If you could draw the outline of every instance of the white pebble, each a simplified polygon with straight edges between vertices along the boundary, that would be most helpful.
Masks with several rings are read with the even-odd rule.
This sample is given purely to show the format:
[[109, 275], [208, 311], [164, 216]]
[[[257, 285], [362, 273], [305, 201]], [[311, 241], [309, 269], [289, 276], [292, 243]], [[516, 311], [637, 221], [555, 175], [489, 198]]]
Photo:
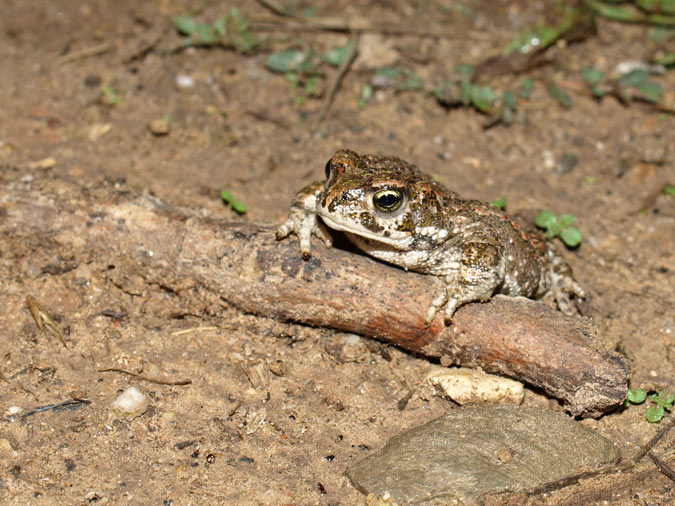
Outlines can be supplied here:
[[177, 87], [180, 88], [189, 88], [193, 86], [194, 84], [194, 80], [191, 76], [183, 74], [180, 74], [176, 76], [175, 81]]
[[118, 415], [128, 420], [131, 420], [143, 414], [148, 409], [148, 401], [147, 396], [142, 393], [138, 388], [132, 386], [128, 388], [123, 392], [113, 401], [112, 406]]
[[523, 384], [507, 378], [488, 374], [482, 371], [465, 368], [451, 368], [434, 366], [427, 375], [426, 381], [438, 390], [442, 391], [444, 395], [461, 405], [476, 403], [511, 404], [520, 404], [524, 396]]

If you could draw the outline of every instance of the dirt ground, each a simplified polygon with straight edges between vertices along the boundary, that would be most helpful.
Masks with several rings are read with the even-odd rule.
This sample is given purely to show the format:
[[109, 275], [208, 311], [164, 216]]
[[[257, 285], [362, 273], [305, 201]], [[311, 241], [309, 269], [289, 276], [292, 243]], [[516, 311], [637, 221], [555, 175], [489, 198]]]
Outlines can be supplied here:
[[[565, 256], [590, 295], [582, 310], [598, 325], [604, 346], [623, 352], [633, 367], [631, 386], [675, 391], [675, 200], [662, 189], [675, 183], [675, 119], [639, 102], [627, 107], [609, 96], [599, 102], [573, 92], [573, 106], [566, 110], [549, 97], [539, 80], [551, 75], [563, 80], [591, 64], [608, 71], [621, 61], [648, 58], [647, 28], [598, 20], [598, 34], [580, 43], [553, 50], [554, 63], [535, 71], [532, 99], [519, 105], [515, 123], [484, 130], [485, 117], [469, 108], [443, 109], [429, 93], [378, 90], [365, 107], [358, 104], [362, 87], [372, 78], [372, 61], [362, 57], [346, 77], [322, 126], [313, 129], [312, 120], [322, 103], [321, 95], [295, 103], [299, 94], [283, 76], [265, 70], [265, 55], [303, 39], [321, 51], [347, 43], [348, 34], [331, 32], [255, 32], [267, 40], [258, 51], [248, 55], [217, 47], [171, 52], [182, 40], [170, 24], [173, 16], [197, 10], [201, 19], [214, 19], [234, 5], [254, 20], [275, 17], [258, 3], [172, 0], [133, 1], [5, 0], [0, 4], [0, 172], [1, 184], [30, 187], [33, 176], [63, 178], [90, 187], [139, 190], [204, 215], [279, 224], [296, 190], [322, 177], [325, 161], [339, 148], [400, 156], [415, 163], [462, 195], [486, 200], [507, 197], [507, 211], [550, 209], [559, 214], [574, 213], [586, 240]], [[382, 446], [391, 436], [436, 417], [455, 406], [444, 398], [420, 396], [428, 361], [395, 348], [325, 329], [315, 329], [245, 314], [224, 305], [200, 304], [149, 284], [132, 293], [107, 273], [107, 258], [65, 248], [17, 230], [0, 237], [0, 500], [2, 504], [363, 504], [365, 499], [342, 474], [348, 465]], [[297, 2], [299, 11], [313, 5], [319, 14], [363, 18], [421, 29], [433, 22], [446, 23], [452, 35], [442, 39], [395, 33], [363, 42], [386, 50], [392, 64], [409, 68], [430, 82], [462, 61], [476, 62], [499, 51], [519, 30], [538, 19], [541, 2], [467, 2], [472, 15], [441, 9], [443, 2], [415, 1]], [[667, 504], [675, 499], [675, 485], [646, 458], [630, 472], [585, 481], [547, 495], [511, 498], [516, 504]], [[628, 458], [661, 428], [646, 422], [642, 405], [583, 422], [616, 443]], [[67, 329], [68, 348], [40, 333], [25, 305], [31, 294]], [[131, 384], [149, 396], [149, 411], [131, 422], [117, 417], [109, 404]], [[145, 382], [121, 373], [96, 371], [110, 366], [157, 376], [192, 379], [190, 386], [174, 386]], [[30, 410], [76, 397], [92, 401], [72, 409], [40, 412], [22, 419]], [[675, 434], [672, 430], [653, 452], [675, 468]], [[241, 217], [216, 196], [225, 187], [249, 207]], [[100, 90], [108, 84], [125, 93], [118, 104], [105, 104]], [[153, 136], [148, 123], [169, 115], [169, 135]], [[556, 402], [528, 390], [525, 403], [560, 409]], [[63, 62], [60, 57], [89, 48], [103, 48], [95, 54]], [[245, 370], [262, 363], [264, 382], [251, 381]], [[673, 72], [657, 78], [666, 91], [675, 89]], [[579, 161], [572, 169], [560, 162], [566, 153]], [[518, 83], [522, 77], [509, 76], [495, 85]], [[176, 85], [181, 76], [193, 79], [189, 88]], [[412, 396], [402, 411], [397, 403], [411, 392]], [[50, 157], [55, 163], [31, 165]]]

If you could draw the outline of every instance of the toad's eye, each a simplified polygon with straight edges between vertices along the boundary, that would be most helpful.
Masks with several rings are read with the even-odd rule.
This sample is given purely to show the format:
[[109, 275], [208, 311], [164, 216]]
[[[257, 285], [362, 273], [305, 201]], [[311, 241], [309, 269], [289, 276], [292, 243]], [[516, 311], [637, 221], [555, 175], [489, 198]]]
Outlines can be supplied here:
[[373, 205], [379, 210], [383, 212], [392, 212], [399, 209], [404, 200], [402, 192], [397, 190], [385, 189], [376, 192], [373, 197]]
[[328, 160], [328, 161], [325, 166], [325, 170], [326, 178], [329, 179], [331, 174], [332, 166], [331, 160]]

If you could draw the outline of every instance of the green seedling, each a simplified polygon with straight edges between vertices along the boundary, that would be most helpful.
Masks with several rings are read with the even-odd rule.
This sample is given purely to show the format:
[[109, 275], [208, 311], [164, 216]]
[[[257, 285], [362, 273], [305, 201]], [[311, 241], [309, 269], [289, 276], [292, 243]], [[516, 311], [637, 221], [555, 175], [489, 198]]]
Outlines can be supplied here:
[[594, 67], [584, 67], [581, 72], [582, 77], [589, 87], [593, 96], [601, 99], [604, 95], [611, 94], [615, 96], [624, 103], [627, 104], [636, 99], [643, 100], [652, 103], [658, 103], [664, 95], [664, 91], [661, 85], [650, 80], [650, 71], [642, 68], [634, 69], [613, 79], [609, 78], [605, 73]]
[[600, 98], [607, 92], [598, 85], [607, 78], [606, 77], [605, 74], [600, 70], [594, 67], [584, 67], [581, 71], [582, 77], [587, 84], [591, 87], [591, 92], [596, 98]]
[[357, 105], [361, 108], [365, 107], [370, 101], [373, 95], [373, 87], [368, 84], [362, 88], [361, 96]]
[[582, 242], [583, 237], [580, 231], [573, 224], [577, 218], [572, 214], [568, 214], [562, 215], [560, 219], [550, 210], [540, 212], [535, 219], [536, 226], [546, 230], [546, 234], [547, 238], [552, 239], [559, 236], [565, 245], [571, 248], [578, 246]]
[[198, 21], [189, 16], [177, 16], [173, 21], [175, 27], [185, 38], [179, 49], [183, 49], [192, 46], [206, 47], [219, 46], [232, 47], [245, 53], [253, 50], [262, 40], [252, 35], [248, 20], [235, 8], [230, 8], [229, 12], [217, 19], [212, 23]]
[[521, 82], [521, 89], [520, 96], [525, 100], [529, 100], [532, 90], [534, 86], [534, 81], [528, 77], [524, 77]]
[[107, 105], [114, 106], [118, 105], [122, 102], [126, 92], [123, 90], [117, 90], [112, 84], [108, 84], [102, 87], [102, 99], [103, 103]]
[[619, 98], [626, 103], [631, 101], [632, 97], [648, 101], [654, 103], [658, 102], [664, 94], [663, 88], [659, 84], [649, 81], [650, 75], [650, 71], [643, 69], [635, 69], [621, 76], [615, 80], [615, 84]]
[[675, 3], [671, 0], [636, 0], [629, 2], [618, 0], [611, 0], [599, 1], [589, 0], [586, 3], [589, 8], [597, 14], [608, 19], [621, 22], [647, 24], [657, 26], [675, 26]]
[[444, 80], [434, 89], [433, 93], [438, 102], [445, 107], [470, 106], [487, 115], [488, 119], [484, 126], [487, 128], [498, 123], [509, 124], [514, 120], [516, 103], [515, 96], [510, 90], [500, 94], [488, 86], [479, 85], [473, 82], [474, 68], [464, 62], [453, 69], [455, 77]]
[[[651, 395], [651, 399], [654, 404], [647, 409], [645, 413], [645, 418], [651, 423], [656, 423], [663, 419], [667, 411], [670, 412], [675, 404], [675, 395], [665, 393], [662, 389], [658, 392]], [[625, 403], [626, 407], [630, 404], [641, 404], [645, 402], [647, 398], [647, 392], [642, 389], [629, 389]]]
[[675, 196], [675, 186], [667, 185], [664, 189], [664, 193], [671, 196]]
[[[321, 54], [316, 53], [313, 48], [304, 49], [288, 48], [268, 55], [265, 61], [265, 66], [271, 71], [283, 74], [293, 87], [302, 89], [304, 96], [312, 96], [317, 90], [319, 81], [325, 74], [323, 64], [337, 67], [341, 65], [352, 50], [351, 41], [344, 46], [336, 46]], [[304, 97], [296, 97], [296, 104], [304, 101]]]
[[235, 199], [232, 193], [226, 190], [220, 190], [220, 196], [224, 202], [230, 205], [236, 212], [240, 214], [244, 214], [247, 212], [247, 208], [245, 204]]
[[407, 68], [402, 68], [386, 67], [377, 70], [373, 76], [372, 85], [377, 88], [393, 88], [397, 91], [412, 91], [422, 89], [423, 85], [422, 79], [411, 70]]
[[571, 99], [568, 93], [555, 83], [548, 83], [548, 91], [551, 97], [558, 101], [562, 107], [566, 108], [566, 109], [571, 107], [572, 103]]
[[507, 201], [506, 197], [504, 196], [503, 196], [498, 199], [491, 201], [490, 204], [499, 209], [505, 209]]

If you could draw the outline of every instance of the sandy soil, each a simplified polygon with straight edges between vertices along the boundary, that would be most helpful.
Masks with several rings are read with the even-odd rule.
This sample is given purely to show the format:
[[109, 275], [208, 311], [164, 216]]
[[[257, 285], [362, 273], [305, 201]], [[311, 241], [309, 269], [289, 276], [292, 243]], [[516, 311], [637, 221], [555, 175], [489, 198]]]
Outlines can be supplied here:
[[[515, 124], [483, 130], [484, 117], [469, 108], [443, 109], [428, 93], [379, 90], [365, 107], [358, 106], [361, 90], [373, 75], [367, 57], [355, 62], [320, 129], [312, 128], [311, 120], [321, 106], [321, 96], [306, 98], [299, 105], [287, 79], [264, 69], [265, 56], [302, 38], [321, 51], [347, 42], [347, 35], [329, 32], [259, 32], [268, 41], [252, 55], [219, 48], [169, 51], [181, 43], [170, 18], [198, 8], [200, 19], [214, 19], [232, 5], [257, 20], [274, 16], [257, 3], [171, 0], [133, 1], [4, 0], [0, 8], [0, 182], [30, 186], [35, 173], [75, 181], [86, 187], [131, 188], [213, 217], [239, 217], [216, 196], [226, 188], [249, 207], [244, 220], [279, 224], [298, 188], [322, 176], [325, 162], [337, 148], [397, 155], [414, 162], [463, 195], [488, 200], [506, 196], [508, 211], [550, 209], [559, 214], [573, 212], [586, 239], [580, 248], [564, 254], [590, 295], [582, 310], [600, 329], [604, 346], [622, 351], [633, 364], [632, 386], [675, 391], [675, 198], [662, 192], [665, 184], [675, 185], [675, 119], [644, 104], [623, 105], [611, 97], [598, 102], [573, 92], [573, 107], [563, 110], [536, 81], [531, 100], [520, 104]], [[363, 504], [365, 499], [342, 475], [346, 467], [403, 430], [438, 416], [455, 405], [438, 397], [420, 397], [427, 361], [397, 349], [326, 329], [315, 329], [243, 314], [218, 302], [184, 298], [130, 275], [124, 283], [110, 273], [104, 256], [71, 253], [47, 237], [32, 237], [19, 230], [0, 237], [0, 503], [11, 504]], [[368, 47], [387, 47], [393, 62], [432, 82], [461, 61], [476, 62], [496, 52], [522, 28], [536, 19], [540, 4], [495, 1], [489, 9], [471, 1], [472, 16], [442, 10], [439, 2], [338, 2], [312, 2], [320, 15], [360, 16], [394, 24], [405, 18], [412, 30], [440, 20], [453, 31], [447, 39], [393, 34], [363, 41]], [[587, 481], [545, 496], [512, 498], [517, 504], [666, 504], [675, 497], [675, 485], [647, 459], [628, 473]], [[597, 36], [553, 53], [554, 63], [531, 74], [537, 79], [576, 76], [588, 64], [610, 71], [619, 61], [649, 57], [647, 28], [599, 21]], [[660, 429], [644, 420], [644, 407], [635, 407], [583, 422], [614, 441], [628, 457]], [[117, 395], [132, 384], [149, 396], [149, 411], [131, 422], [118, 418], [109, 407]], [[67, 330], [68, 349], [39, 332], [24, 302], [32, 294]], [[145, 382], [120, 373], [96, 371], [106, 367], [118, 367], [155, 376], [192, 379], [191, 386], [171, 386]], [[92, 401], [75, 409], [43, 412], [21, 419], [22, 412], [75, 397]], [[671, 431], [653, 452], [675, 468], [675, 435]], [[108, 84], [125, 93], [118, 105], [104, 104], [101, 89]], [[153, 136], [147, 125], [168, 114], [169, 135]], [[529, 391], [524, 402], [560, 409], [556, 402]], [[101, 52], [62, 63], [59, 57], [98, 46]], [[579, 162], [570, 170], [561, 169], [563, 154], [574, 154]], [[673, 72], [657, 79], [666, 90], [675, 89]], [[250, 381], [250, 367], [263, 369], [264, 382]], [[194, 85], [184, 88], [176, 85], [178, 76], [190, 76]], [[506, 77], [494, 84], [515, 86], [522, 77]], [[402, 411], [397, 403], [411, 392], [412, 396]], [[44, 168], [31, 164], [52, 157]]]

